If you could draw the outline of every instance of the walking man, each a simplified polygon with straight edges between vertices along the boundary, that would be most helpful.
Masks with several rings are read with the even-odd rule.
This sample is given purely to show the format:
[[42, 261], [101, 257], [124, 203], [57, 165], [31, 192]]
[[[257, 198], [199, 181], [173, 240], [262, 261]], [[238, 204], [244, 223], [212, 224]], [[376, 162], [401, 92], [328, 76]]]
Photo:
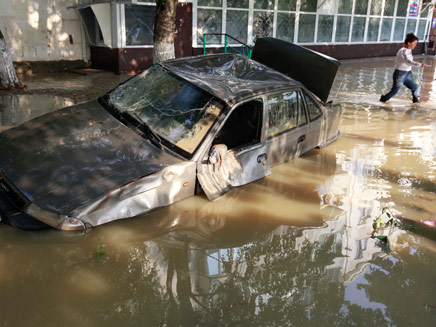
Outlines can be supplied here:
[[419, 87], [414, 80], [411, 70], [412, 66], [419, 67], [427, 67], [426, 63], [420, 63], [413, 61], [412, 51], [416, 46], [418, 42], [418, 37], [412, 33], [408, 33], [404, 42], [404, 46], [397, 52], [395, 70], [393, 74], [393, 85], [391, 89], [387, 94], [380, 97], [380, 102], [386, 102], [395, 95], [397, 94], [403, 84], [412, 91], [413, 103], [420, 103], [420, 92]]

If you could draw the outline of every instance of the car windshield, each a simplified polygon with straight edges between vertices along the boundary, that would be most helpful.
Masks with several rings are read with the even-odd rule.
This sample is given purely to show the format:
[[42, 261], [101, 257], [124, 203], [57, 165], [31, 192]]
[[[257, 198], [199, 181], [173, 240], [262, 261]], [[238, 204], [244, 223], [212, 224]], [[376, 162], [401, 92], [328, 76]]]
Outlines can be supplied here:
[[212, 95], [185, 81], [176, 77], [159, 65], [154, 66], [114, 89], [109, 95], [108, 102], [121, 112], [126, 112], [146, 124], [156, 134], [190, 154], [194, 152], [222, 110], [223, 104], [217, 101]]

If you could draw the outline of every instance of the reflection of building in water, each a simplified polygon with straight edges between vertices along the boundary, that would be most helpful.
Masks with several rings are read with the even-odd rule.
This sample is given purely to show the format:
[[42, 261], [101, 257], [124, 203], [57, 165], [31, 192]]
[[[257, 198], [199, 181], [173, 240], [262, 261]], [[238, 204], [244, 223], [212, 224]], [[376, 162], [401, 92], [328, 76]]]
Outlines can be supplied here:
[[[157, 243], [149, 242], [148, 253], [157, 265], [161, 285], [177, 298], [180, 294], [180, 290], [188, 288], [192, 297], [191, 306], [196, 310], [202, 311], [201, 305], [207, 302], [212, 306], [219, 307], [225, 302], [231, 304], [241, 300], [254, 302], [256, 311], [266, 303], [277, 301], [277, 289], [284, 288], [279, 300], [300, 305], [306, 310], [312, 310], [321, 297], [329, 292], [329, 285], [335, 285], [338, 290], [335, 296], [344, 300], [345, 289], [360, 279], [376, 256], [386, 255], [371, 236], [373, 218], [380, 214], [385, 202], [392, 200], [392, 185], [390, 179], [381, 176], [389, 150], [382, 145], [369, 147], [366, 142], [354, 145], [348, 152], [334, 154], [336, 160], [327, 160], [335, 163], [329, 167], [325, 161], [331, 156], [328, 149], [320, 151], [317, 155], [307, 156], [299, 161], [294, 168], [302, 167], [305, 161], [310, 162], [311, 171], [320, 177], [328, 176], [315, 185], [316, 208], [320, 205], [324, 226], [311, 228], [287, 226], [282, 222], [261, 235], [256, 235], [239, 244], [231, 244], [234, 240], [229, 238], [213, 243], [232, 222], [217, 218], [209, 203], [198, 208], [191, 236], [175, 234], [169, 235], [173, 254], [164, 253], [171, 247], [160, 247]], [[206, 217], [212, 216], [219, 220], [213, 224]], [[240, 193], [235, 198], [239, 202], [244, 199]], [[307, 195], [298, 200], [307, 201]], [[274, 173], [284, 173], [278, 169]], [[221, 209], [221, 218], [225, 215]], [[288, 197], [293, 192], [286, 192]], [[247, 229], [255, 227], [247, 225]]]
[[[370, 150], [364, 147], [354, 149], [349, 157], [342, 155], [336, 155], [336, 164], [322, 174], [330, 177], [319, 186], [316, 196], [321, 203], [324, 227], [302, 228], [280, 225], [265, 234], [246, 241], [240, 246], [224, 242], [222, 247], [214, 246], [212, 239], [227, 225], [224, 219], [215, 229], [197, 219], [196, 228], [202, 232], [195, 232], [206, 245], [202, 245], [196, 240], [190, 242], [176, 234], [169, 235], [176, 255], [163, 253], [160, 246], [153, 242], [148, 242], [148, 257], [155, 261], [161, 285], [177, 298], [181, 288], [180, 283], [189, 288], [193, 298], [197, 297], [199, 302], [206, 301], [232, 301], [226, 298], [230, 294], [245, 299], [255, 299], [256, 308], [278, 293], [274, 287], [283, 279], [288, 303], [297, 302], [308, 310], [320, 295], [328, 293], [328, 284], [344, 285], [351, 282], [363, 272], [375, 255], [383, 254], [370, 235], [372, 230], [372, 218], [381, 211], [379, 200], [388, 197], [387, 186], [375, 179], [372, 184], [366, 179], [371, 178], [370, 172], [380, 166], [384, 155], [382, 147], [375, 147]], [[326, 168], [324, 157], [315, 156], [309, 159], [312, 164], [320, 162], [316, 167]], [[201, 305], [192, 300], [192, 307], [201, 310]], [[227, 243], [232, 247], [225, 248]], [[344, 296], [338, 293], [338, 297]]]
[[351, 156], [337, 155], [337, 163], [342, 169], [342, 173], [337, 173], [325, 182], [318, 190], [323, 205], [332, 205], [343, 210], [342, 214], [335, 220], [327, 222], [328, 227], [321, 230], [309, 230], [302, 233], [309, 239], [319, 240], [328, 235], [334, 235], [334, 246], [341, 249], [340, 255], [335, 258], [333, 265], [328, 266], [326, 270], [335, 270], [331, 275], [336, 281], [350, 282], [363, 271], [373, 257], [382, 251], [370, 237], [372, 230], [373, 217], [377, 216], [382, 210], [380, 200], [389, 197], [388, 185], [384, 185], [383, 181], [375, 179], [370, 183], [372, 173], [381, 166], [385, 156], [383, 147], [374, 147], [370, 149], [363, 146], [355, 148], [351, 151]]

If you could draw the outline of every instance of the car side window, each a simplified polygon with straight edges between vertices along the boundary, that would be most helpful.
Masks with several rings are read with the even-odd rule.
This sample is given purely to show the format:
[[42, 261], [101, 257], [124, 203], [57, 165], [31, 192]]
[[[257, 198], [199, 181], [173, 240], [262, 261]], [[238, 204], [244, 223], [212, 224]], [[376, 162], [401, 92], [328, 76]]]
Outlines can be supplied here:
[[229, 150], [249, 144], [260, 143], [262, 123], [263, 103], [262, 99], [256, 99], [243, 103], [234, 109], [226, 121], [224, 125], [218, 133], [213, 142], [213, 144], [225, 144]]
[[320, 109], [314, 102], [311, 98], [306, 95], [305, 96], [305, 97], [307, 109], [309, 116], [310, 121], [312, 121], [316, 119], [321, 116], [322, 113]]
[[270, 138], [293, 128], [299, 125], [306, 123], [307, 119], [302, 105], [301, 96], [298, 91], [288, 91], [268, 96], [267, 104], [268, 116], [268, 131], [267, 136]]

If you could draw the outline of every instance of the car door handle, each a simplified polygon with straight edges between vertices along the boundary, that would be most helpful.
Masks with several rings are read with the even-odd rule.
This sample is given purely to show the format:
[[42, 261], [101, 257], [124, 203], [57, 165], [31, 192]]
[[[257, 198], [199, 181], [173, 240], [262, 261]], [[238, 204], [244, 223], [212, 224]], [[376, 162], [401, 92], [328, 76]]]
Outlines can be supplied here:
[[301, 135], [298, 139], [298, 143], [300, 143], [304, 141], [305, 139], [305, 135]]
[[260, 155], [257, 158], [257, 162], [260, 163], [264, 164], [267, 159], [267, 154], [265, 153]]

